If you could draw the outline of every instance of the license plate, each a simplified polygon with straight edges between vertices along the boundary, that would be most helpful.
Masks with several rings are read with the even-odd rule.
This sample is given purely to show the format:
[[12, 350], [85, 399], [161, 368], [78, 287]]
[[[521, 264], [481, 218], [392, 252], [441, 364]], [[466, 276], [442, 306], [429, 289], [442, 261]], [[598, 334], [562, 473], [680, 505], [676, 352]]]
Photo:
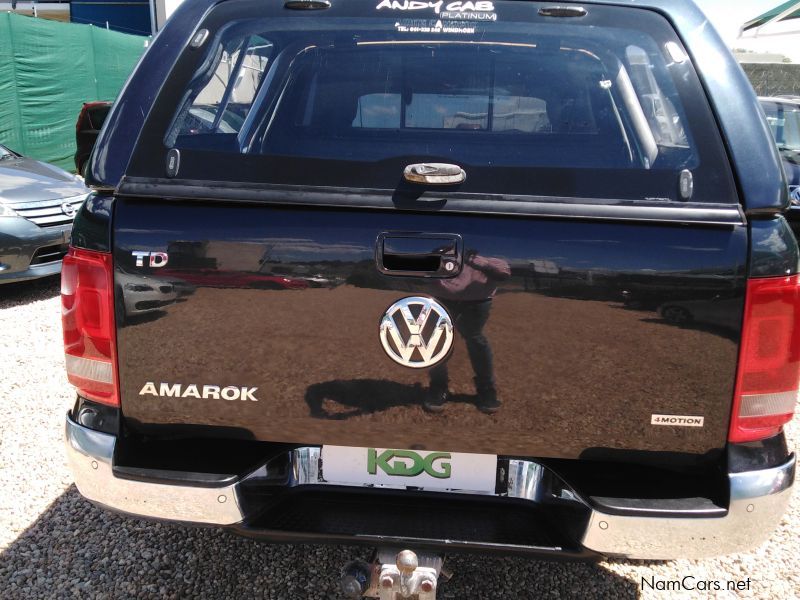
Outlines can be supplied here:
[[483, 493], [494, 493], [496, 485], [497, 455], [492, 455], [410, 450], [332, 446], [322, 446], [322, 474], [325, 481], [335, 484], [354, 485], [369, 485], [394, 488], [416, 487], [433, 490], [453, 490]]

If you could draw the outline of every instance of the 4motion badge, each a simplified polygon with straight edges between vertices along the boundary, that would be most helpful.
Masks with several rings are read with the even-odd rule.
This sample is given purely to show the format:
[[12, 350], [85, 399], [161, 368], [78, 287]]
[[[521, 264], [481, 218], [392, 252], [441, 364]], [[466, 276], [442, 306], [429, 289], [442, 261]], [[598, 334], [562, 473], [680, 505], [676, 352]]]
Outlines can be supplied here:
[[704, 427], [704, 416], [682, 415], [671, 415], [653, 414], [651, 417], [651, 425], [673, 426], [688, 427]]
[[446, 358], [452, 347], [454, 337], [452, 320], [443, 306], [431, 298], [423, 297], [410, 297], [400, 300], [387, 309], [380, 323], [380, 338], [383, 348], [390, 358], [399, 364], [413, 368], [431, 367]]

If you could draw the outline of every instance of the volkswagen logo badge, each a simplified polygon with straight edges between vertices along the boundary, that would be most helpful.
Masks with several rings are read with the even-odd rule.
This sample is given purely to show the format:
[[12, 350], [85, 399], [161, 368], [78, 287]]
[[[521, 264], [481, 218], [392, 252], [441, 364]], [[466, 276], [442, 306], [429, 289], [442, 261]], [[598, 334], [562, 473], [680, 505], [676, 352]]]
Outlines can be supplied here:
[[75, 206], [69, 202], [65, 202], [61, 204], [61, 209], [64, 214], [69, 217], [74, 217], [77, 211]]
[[399, 300], [386, 310], [380, 325], [380, 337], [383, 348], [390, 358], [399, 364], [413, 368], [431, 367], [446, 358], [452, 347], [454, 338], [452, 319], [443, 306], [431, 298], [423, 297], [409, 297]]

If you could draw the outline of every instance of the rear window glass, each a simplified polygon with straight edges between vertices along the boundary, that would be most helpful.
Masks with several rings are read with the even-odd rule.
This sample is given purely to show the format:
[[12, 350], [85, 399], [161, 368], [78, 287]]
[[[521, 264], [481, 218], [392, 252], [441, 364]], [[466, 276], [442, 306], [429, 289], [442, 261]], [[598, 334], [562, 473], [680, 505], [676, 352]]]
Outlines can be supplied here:
[[258, 34], [234, 34], [224, 36], [213, 47], [209, 62], [197, 75], [178, 115], [172, 136], [239, 132], [250, 109], [272, 54], [272, 43]]
[[[554, 133], [563, 122], [553, 109], [565, 105], [564, 88], [576, 83], [564, 81], [560, 91], [547, 85], [541, 73], [525, 73], [523, 68], [529, 59], [524, 51], [503, 49], [499, 52], [452, 47], [442, 48], [406, 48], [397, 49], [377, 48], [338, 53], [325, 70], [315, 65], [310, 85], [317, 97], [305, 107], [303, 122], [312, 123], [321, 101], [338, 92], [348, 93], [355, 108], [355, 117], [344, 128], [462, 130], [502, 133], [534, 134]], [[578, 102], [580, 114], [570, 117], [567, 129], [575, 133], [598, 133], [585, 89], [577, 91], [581, 99], [570, 98], [573, 107]], [[557, 68], [557, 58], [552, 56], [542, 68]], [[576, 65], [575, 70], [590, 69], [590, 65]], [[460, 57], [469, 59], [465, 65], [458, 62]], [[380, 65], [368, 75], [371, 65]], [[353, 107], [345, 105], [342, 109], [352, 111]]]
[[161, 120], [160, 145], [182, 150], [181, 177], [383, 189], [396, 188], [405, 164], [440, 161], [461, 166], [468, 178], [457, 191], [567, 197], [680, 200], [679, 174], [687, 169], [694, 175], [694, 202], [731, 201], [732, 181], [722, 145], [695, 72], [666, 20], [646, 10], [592, 6], [584, 19], [539, 18], [535, 3], [486, 3], [474, 14], [395, 10], [389, 2], [369, 16], [349, 18], [330, 17], [220, 20], [201, 57], [188, 51], [172, 81], [172, 102], [159, 102], [158, 107], [173, 107]]
[[796, 105], [788, 103], [762, 101], [762, 107], [766, 113], [766, 117], [779, 148], [786, 150], [800, 151], [800, 104]]

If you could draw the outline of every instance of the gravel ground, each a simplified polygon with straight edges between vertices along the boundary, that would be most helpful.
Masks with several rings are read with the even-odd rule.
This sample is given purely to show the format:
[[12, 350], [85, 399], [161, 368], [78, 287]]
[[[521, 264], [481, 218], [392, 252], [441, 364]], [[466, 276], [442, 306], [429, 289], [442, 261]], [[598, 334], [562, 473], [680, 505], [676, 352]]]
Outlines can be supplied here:
[[[62, 447], [62, 419], [73, 398], [63, 372], [57, 280], [48, 280], [31, 284], [0, 287], [0, 399], [5, 417], [0, 422], [0, 598], [252, 598], [337, 598], [335, 583], [340, 566], [350, 558], [364, 555], [364, 549], [331, 546], [267, 545], [233, 536], [223, 531], [144, 522], [107, 513], [82, 500], [71, 481]], [[712, 598], [800, 598], [800, 538], [795, 531], [800, 523], [800, 497], [796, 494], [789, 512], [769, 542], [752, 552], [704, 561], [567, 563], [458, 555], [448, 562], [456, 576], [441, 588], [441, 598]], [[733, 581], [751, 580], [749, 592], [681, 593], [642, 590], [643, 580], [670, 581], [689, 575], [699, 580]], [[795, 447], [800, 431], [797, 423], [789, 429]]]

